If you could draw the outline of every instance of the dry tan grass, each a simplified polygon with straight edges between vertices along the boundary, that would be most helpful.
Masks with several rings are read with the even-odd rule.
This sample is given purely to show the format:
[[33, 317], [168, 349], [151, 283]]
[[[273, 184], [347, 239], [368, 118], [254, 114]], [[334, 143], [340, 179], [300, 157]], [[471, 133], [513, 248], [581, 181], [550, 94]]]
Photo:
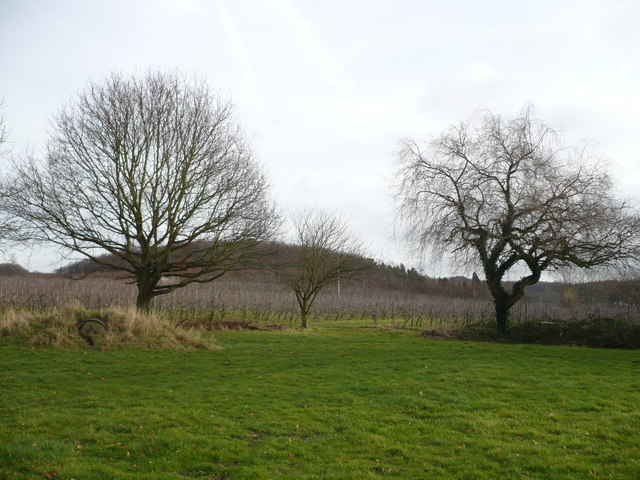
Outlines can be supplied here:
[[10, 335], [14, 332], [21, 330], [29, 329], [29, 322], [23, 312], [19, 312], [16, 308], [10, 307], [5, 310], [0, 317], [0, 334], [5, 335]]
[[155, 314], [138, 313], [134, 308], [123, 308], [113, 307], [97, 310], [88, 310], [75, 303], [59, 308], [51, 308], [39, 311], [9, 307], [0, 314], [0, 337], [4, 337], [8, 342], [29, 345], [45, 345], [57, 347], [87, 347], [87, 339], [81, 337], [78, 331], [78, 322], [91, 318], [95, 318], [105, 323], [109, 327], [106, 333], [100, 328], [91, 330], [89, 335], [94, 348], [106, 349], [133, 346], [148, 348], [193, 349], [217, 349], [212, 336], [206, 335], [199, 331], [175, 327], [167, 319]]

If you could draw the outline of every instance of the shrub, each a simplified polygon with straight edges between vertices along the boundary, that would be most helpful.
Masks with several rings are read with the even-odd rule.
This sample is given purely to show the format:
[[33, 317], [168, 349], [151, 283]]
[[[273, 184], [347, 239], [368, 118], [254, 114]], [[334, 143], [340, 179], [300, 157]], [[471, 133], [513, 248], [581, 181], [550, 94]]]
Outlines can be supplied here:
[[503, 341], [519, 343], [530, 343], [556, 345], [572, 345], [594, 347], [640, 349], [640, 324], [634, 324], [622, 318], [602, 317], [593, 317], [579, 321], [539, 320], [531, 320], [512, 324], [508, 335], [504, 336], [498, 334], [494, 321], [485, 320], [464, 325], [459, 331], [457, 338], [468, 340], [489, 341]]
[[504, 337], [497, 331], [495, 319], [484, 319], [479, 321], [466, 323], [458, 330], [456, 337], [464, 340], [487, 341], [496, 341]]
[[565, 344], [565, 340], [564, 331], [566, 324], [565, 322], [545, 320], [541, 321], [532, 320], [534, 321], [526, 321], [517, 323], [511, 326], [509, 335], [515, 342], [529, 343], [552, 344]]
[[565, 336], [570, 343], [596, 347], [613, 348], [640, 348], [640, 325], [630, 323], [624, 319], [620, 318], [596, 317], [573, 323], [567, 323], [565, 327]]

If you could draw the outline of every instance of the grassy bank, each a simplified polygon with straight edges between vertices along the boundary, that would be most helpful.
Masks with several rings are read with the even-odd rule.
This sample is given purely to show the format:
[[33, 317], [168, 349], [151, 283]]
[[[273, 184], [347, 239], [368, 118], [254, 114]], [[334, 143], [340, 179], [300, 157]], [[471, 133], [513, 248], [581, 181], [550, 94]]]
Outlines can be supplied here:
[[186, 351], [128, 349], [111, 351], [0, 347], [0, 432], [0, 478], [119, 479], [226, 479], [507, 478], [636, 478], [640, 469], [640, 352], [578, 348], [491, 344], [422, 338], [414, 332], [351, 327], [344, 324], [325, 324], [303, 333], [296, 331], [216, 331], [216, 342], [225, 349]]
[[57, 348], [85, 349], [89, 346], [93, 349], [141, 348], [158, 349], [217, 349], [212, 337], [205, 338], [200, 331], [192, 329], [176, 328], [173, 319], [154, 313], [141, 313], [132, 308], [113, 307], [96, 310], [86, 309], [77, 304], [71, 304], [64, 307], [39, 310], [4, 308], [0, 311], [0, 345], [47, 346]]

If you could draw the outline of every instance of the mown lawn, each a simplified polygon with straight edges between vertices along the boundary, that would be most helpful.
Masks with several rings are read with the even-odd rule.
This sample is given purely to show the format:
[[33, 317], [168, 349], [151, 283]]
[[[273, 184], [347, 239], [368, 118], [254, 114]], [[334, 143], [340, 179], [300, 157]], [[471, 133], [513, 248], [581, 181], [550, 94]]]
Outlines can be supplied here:
[[630, 351], [476, 343], [422, 338], [414, 332], [325, 324], [306, 332], [219, 332], [216, 337], [225, 350], [188, 352], [131, 350], [109, 351], [76, 351], [0, 346], [0, 478], [113, 479], [317, 479], [417, 478], [517, 479], [640, 478], [640, 351]]

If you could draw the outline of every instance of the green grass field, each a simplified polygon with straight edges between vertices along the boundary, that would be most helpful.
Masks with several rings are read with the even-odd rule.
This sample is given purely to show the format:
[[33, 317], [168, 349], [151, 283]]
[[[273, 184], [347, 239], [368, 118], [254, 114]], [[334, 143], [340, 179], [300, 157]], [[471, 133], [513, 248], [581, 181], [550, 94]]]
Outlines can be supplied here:
[[310, 479], [424, 478], [521, 479], [640, 478], [640, 351], [632, 351], [478, 343], [422, 338], [416, 332], [355, 327], [342, 324], [322, 324], [306, 332], [249, 331], [216, 333], [222, 351], [119, 350], [101, 351], [0, 346], [0, 478], [23, 479]]

